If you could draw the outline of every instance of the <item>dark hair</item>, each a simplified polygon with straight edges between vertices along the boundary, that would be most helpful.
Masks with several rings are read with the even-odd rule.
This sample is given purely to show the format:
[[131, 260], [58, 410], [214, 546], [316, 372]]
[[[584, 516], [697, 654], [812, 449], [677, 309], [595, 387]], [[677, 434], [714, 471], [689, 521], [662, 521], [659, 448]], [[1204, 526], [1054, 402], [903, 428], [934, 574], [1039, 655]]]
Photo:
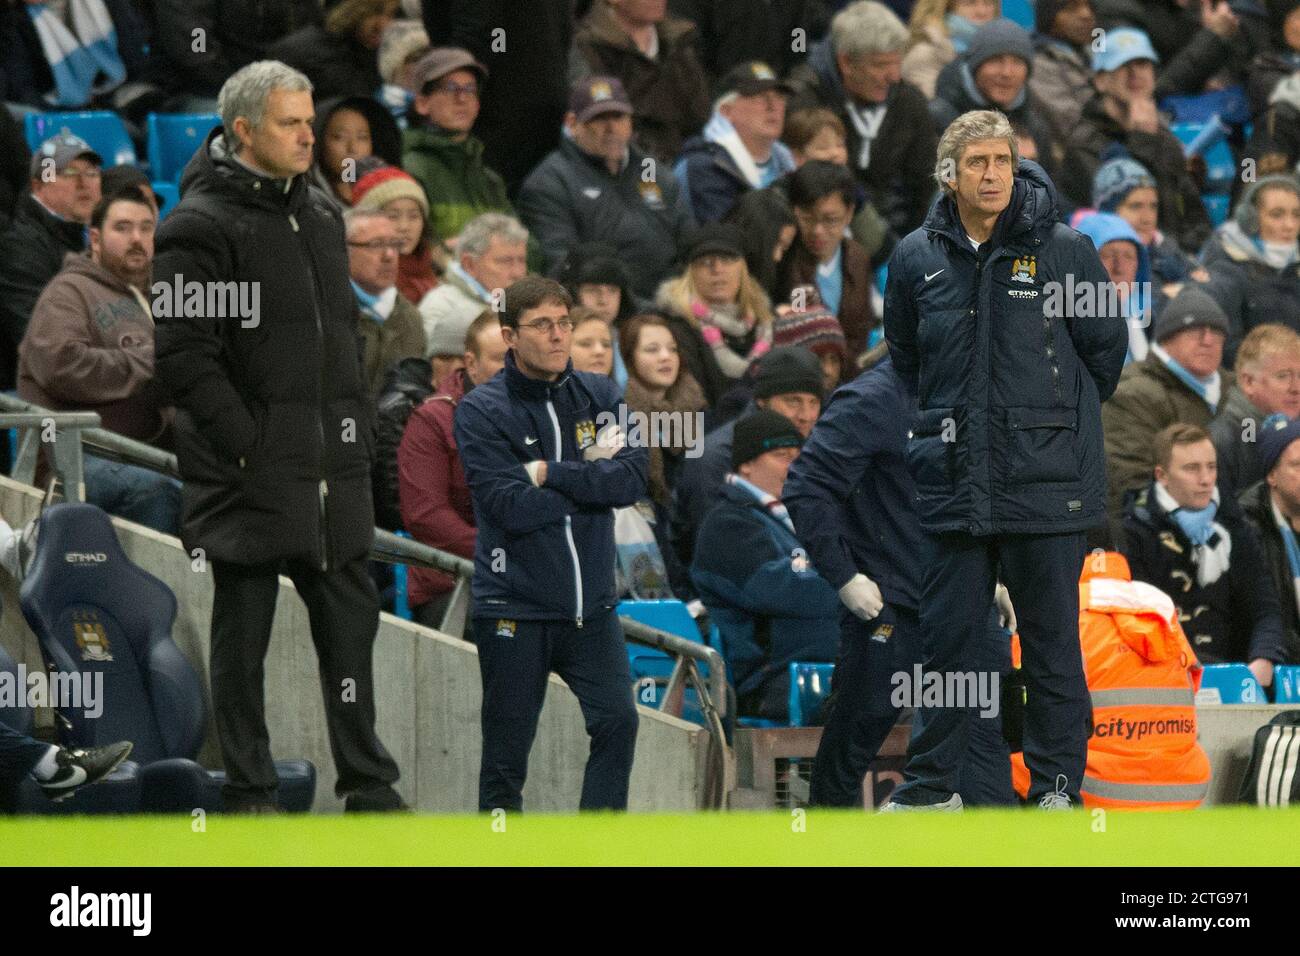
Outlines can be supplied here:
[[117, 202], [133, 202], [142, 205], [156, 213], [156, 207], [146, 196], [142, 189], [136, 186], [124, 186], [119, 188], [115, 192], [103, 195], [93, 209], [89, 225], [93, 229], [102, 229], [104, 221], [111, 206]]
[[467, 327], [466, 334], [465, 351], [471, 352], [477, 357], [481, 357], [480, 345], [478, 340], [481, 333], [491, 326], [501, 324], [497, 314], [490, 309], [484, 309]]
[[1156, 464], [1167, 470], [1172, 461], [1173, 447], [1211, 440], [1210, 434], [1201, 427], [1188, 423], [1175, 423], [1158, 432], [1153, 439], [1153, 449]]
[[[619, 350], [629, 377], [637, 377], [635, 371], [634, 355], [642, 329], [656, 326], [666, 328], [672, 335], [676, 344], [676, 336], [669, 321], [661, 314], [651, 312], [637, 314], [621, 323], [618, 331], [619, 339]], [[679, 377], [685, 367], [684, 360], [679, 369]]]
[[847, 167], [825, 161], [815, 160], [806, 163], [789, 177], [789, 199], [793, 207], [808, 209], [829, 195], [840, 195], [849, 210], [854, 210], [857, 204], [857, 181]]
[[751, 275], [760, 283], [769, 296], [773, 296], [777, 279], [777, 263], [772, 256], [781, 231], [785, 226], [796, 224], [788, 201], [777, 189], [748, 190], [725, 216], [724, 221], [739, 226], [747, 265]]
[[148, 190], [143, 194], [147, 197], [153, 194], [151, 183], [147, 175], [138, 167], [131, 164], [126, 164], [103, 169], [101, 176], [101, 197], [107, 197], [123, 191], [130, 187]]
[[504, 292], [503, 308], [499, 315], [499, 320], [503, 328], [518, 329], [519, 320], [523, 313], [547, 303], [555, 303], [571, 309], [573, 303], [572, 298], [564, 286], [555, 280], [538, 276], [526, 276], [511, 284]]

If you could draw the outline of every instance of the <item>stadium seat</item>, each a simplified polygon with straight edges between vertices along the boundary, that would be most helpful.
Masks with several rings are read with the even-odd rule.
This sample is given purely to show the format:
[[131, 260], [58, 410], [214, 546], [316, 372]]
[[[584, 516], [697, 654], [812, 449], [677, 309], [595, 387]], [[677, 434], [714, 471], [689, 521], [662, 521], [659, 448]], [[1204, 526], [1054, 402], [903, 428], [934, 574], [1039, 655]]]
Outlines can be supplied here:
[[1031, 33], [1034, 31], [1034, 9], [1031, 0], [1002, 0], [1001, 9], [1002, 16], [1013, 21]]
[[[397, 563], [392, 565], [394, 582], [394, 614], [404, 620], [413, 620], [408, 597], [408, 568], [406, 564]], [[398, 537], [411, 539], [410, 534], [402, 529], [395, 532]]]
[[[1202, 145], [1199, 151], [1206, 163], [1206, 190], [1212, 193], [1224, 193], [1230, 191], [1237, 171], [1236, 160], [1224, 135], [1211, 133], [1208, 128], [1217, 119], [1212, 116], [1210, 122], [1176, 122], [1170, 127], [1171, 131], [1184, 147], [1190, 146], [1202, 133], [1210, 137], [1210, 143]], [[1220, 125], [1221, 131], [1226, 132], [1226, 128]]]
[[1267, 700], [1262, 688], [1246, 664], [1212, 664], [1203, 667], [1201, 687], [1196, 696], [1196, 703], [1201, 704], [1266, 704]]
[[789, 689], [788, 722], [790, 726], [798, 727], [819, 724], [822, 709], [830, 694], [834, 663], [813, 663], [792, 661], [789, 665], [790, 685]]
[[160, 203], [159, 216], [159, 221], [167, 215], [179, 200], [179, 189], [175, 183], [158, 181], [154, 181], [150, 184]]
[[1279, 665], [1274, 667], [1274, 702], [1278, 704], [1287, 704], [1300, 703], [1300, 666], [1292, 665]]
[[1240, 85], [1233, 85], [1223, 89], [1195, 94], [1183, 94], [1167, 96], [1160, 101], [1159, 109], [1172, 115], [1174, 123], [1208, 123], [1212, 117], [1217, 116], [1230, 126], [1239, 126], [1250, 121], [1250, 105], [1244, 88]]
[[1226, 193], [1203, 193], [1201, 197], [1202, 202], [1206, 209], [1208, 217], [1215, 228], [1219, 227], [1227, 220], [1231, 205], [1231, 196]]
[[[133, 741], [133, 759], [141, 765], [141, 808], [149, 812], [189, 812], [195, 808], [220, 811], [222, 775], [205, 770], [194, 761], [204, 737], [204, 700], [198, 675], [171, 638], [177, 607], [171, 588], [126, 558], [107, 514], [91, 504], [63, 503], [49, 506], [40, 517], [37, 550], [21, 589], [22, 613], [36, 635], [52, 671], [59, 674], [89, 674], [103, 682], [102, 714], [93, 719], [78, 710], [67, 713], [69, 746], [94, 746], [117, 740]], [[308, 811], [314, 798], [315, 768], [307, 761], [277, 761], [280, 805], [287, 810]]]
[[150, 175], [154, 180], [166, 182], [178, 182], [182, 171], [197, 149], [205, 140], [211, 129], [220, 123], [220, 117], [216, 114], [170, 114], [150, 113], [147, 118], [147, 150]]
[[[27, 778], [8, 791], [0, 786], [0, 812], [48, 815], [122, 813], [138, 812], [141, 801], [141, 784], [138, 764], [127, 760], [107, 778], [95, 786], [85, 789], [58, 803], [51, 801], [32, 778]], [[0, 722], [20, 733], [31, 734], [34, 720], [32, 710], [26, 706], [26, 695], [21, 693], [10, 707], [7, 701], [0, 701]], [[0, 673], [19, 690], [24, 690], [16, 663], [4, 648], [0, 646]]]
[[137, 155], [124, 123], [118, 115], [110, 111], [91, 111], [85, 112], [31, 113], [25, 117], [25, 134], [30, 148], [35, 151], [44, 140], [66, 128], [87, 142], [102, 158], [106, 167], [137, 163]]

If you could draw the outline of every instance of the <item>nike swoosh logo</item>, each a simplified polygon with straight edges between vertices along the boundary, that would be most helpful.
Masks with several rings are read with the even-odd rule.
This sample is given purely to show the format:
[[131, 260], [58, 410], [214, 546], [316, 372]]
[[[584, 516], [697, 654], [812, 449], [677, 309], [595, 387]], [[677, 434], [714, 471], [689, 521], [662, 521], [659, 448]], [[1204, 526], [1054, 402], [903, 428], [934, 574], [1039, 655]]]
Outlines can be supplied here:
[[540, 439], [533, 437], [525, 437], [525, 445], [533, 445]]
[[79, 786], [84, 783], [88, 776], [85, 770], [81, 767], [64, 768], [65, 777], [60, 775], [42, 783], [46, 790], [70, 788]]
[[932, 274], [925, 275], [924, 279], [925, 283], [930, 281], [944, 271], [946, 271], [944, 268]]

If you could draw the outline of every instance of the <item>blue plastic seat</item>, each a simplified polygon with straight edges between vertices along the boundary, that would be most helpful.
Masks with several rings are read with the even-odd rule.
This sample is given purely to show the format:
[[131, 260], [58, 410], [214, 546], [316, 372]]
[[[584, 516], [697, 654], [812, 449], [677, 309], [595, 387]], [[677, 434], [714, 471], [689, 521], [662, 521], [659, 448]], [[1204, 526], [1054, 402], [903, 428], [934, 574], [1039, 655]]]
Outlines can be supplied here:
[[1001, 9], [1002, 16], [1013, 21], [1032, 34], [1034, 30], [1034, 10], [1031, 0], [1002, 0]]
[[81, 112], [31, 113], [24, 118], [25, 134], [30, 149], [36, 151], [42, 142], [66, 128], [73, 134], [85, 140], [101, 157], [106, 167], [137, 163], [137, 154], [123, 121], [117, 114], [110, 111], [87, 111]]
[[160, 207], [159, 212], [159, 220], [165, 217], [175, 206], [179, 199], [179, 187], [174, 183], [157, 181], [153, 181], [150, 185], [158, 199]]
[[1231, 196], [1226, 193], [1206, 193], [1201, 195], [1201, 199], [1212, 225], [1216, 228], [1226, 222], [1231, 208]]
[[1274, 683], [1275, 703], [1280, 704], [1300, 703], [1300, 666], [1292, 665], [1277, 665], [1274, 669]]
[[[134, 744], [132, 756], [141, 766], [141, 806], [150, 812], [188, 812], [197, 807], [220, 810], [223, 777], [194, 763], [204, 737], [205, 703], [198, 675], [171, 637], [178, 606], [171, 588], [126, 558], [107, 514], [91, 504], [65, 503], [49, 506], [41, 516], [36, 554], [20, 589], [22, 611], [54, 673], [102, 681], [101, 712], [93, 717], [81, 709], [63, 712], [70, 724], [65, 745], [89, 747], [126, 739]], [[276, 761], [281, 808], [306, 812], [315, 798], [315, 768], [306, 761]]]
[[195, 152], [205, 140], [210, 130], [221, 122], [218, 114], [170, 114], [150, 113], [147, 118], [147, 152], [151, 178], [158, 181], [178, 182], [182, 171]]
[[789, 665], [789, 676], [790, 680], [788, 710], [788, 721], [790, 726], [800, 727], [816, 722], [825, 703], [830, 694], [834, 664], [791, 661]]
[[[1206, 188], [1208, 192], [1223, 193], [1230, 191], [1237, 172], [1236, 160], [1226, 139], [1220, 138], [1202, 152], [1206, 167]], [[1170, 130], [1184, 146], [1190, 145], [1209, 125], [1204, 122], [1179, 122], [1171, 125]]]
[[1201, 688], [1197, 696], [1197, 703], [1248, 704], [1267, 704], [1266, 694], [1246, 664], [1207, 664], [1203, 669]]

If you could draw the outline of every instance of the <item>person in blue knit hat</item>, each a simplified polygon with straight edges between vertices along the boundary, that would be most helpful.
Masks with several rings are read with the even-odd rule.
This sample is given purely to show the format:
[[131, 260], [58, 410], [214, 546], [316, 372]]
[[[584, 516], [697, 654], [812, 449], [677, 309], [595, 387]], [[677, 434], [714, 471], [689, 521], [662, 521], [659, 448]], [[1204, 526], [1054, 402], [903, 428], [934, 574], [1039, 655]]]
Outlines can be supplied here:
[[1247, 520], [1258, 534], [1263, 548], [1265, 561], [1279, 595], [1285, 659], [1289, 662], [1300, 660], [1300, 443], [1300, 419], [1277, 414], [1269, 417], [1261, 424], [1255, 449], [1265, 477], [1242, 491], [1238, 500]]

